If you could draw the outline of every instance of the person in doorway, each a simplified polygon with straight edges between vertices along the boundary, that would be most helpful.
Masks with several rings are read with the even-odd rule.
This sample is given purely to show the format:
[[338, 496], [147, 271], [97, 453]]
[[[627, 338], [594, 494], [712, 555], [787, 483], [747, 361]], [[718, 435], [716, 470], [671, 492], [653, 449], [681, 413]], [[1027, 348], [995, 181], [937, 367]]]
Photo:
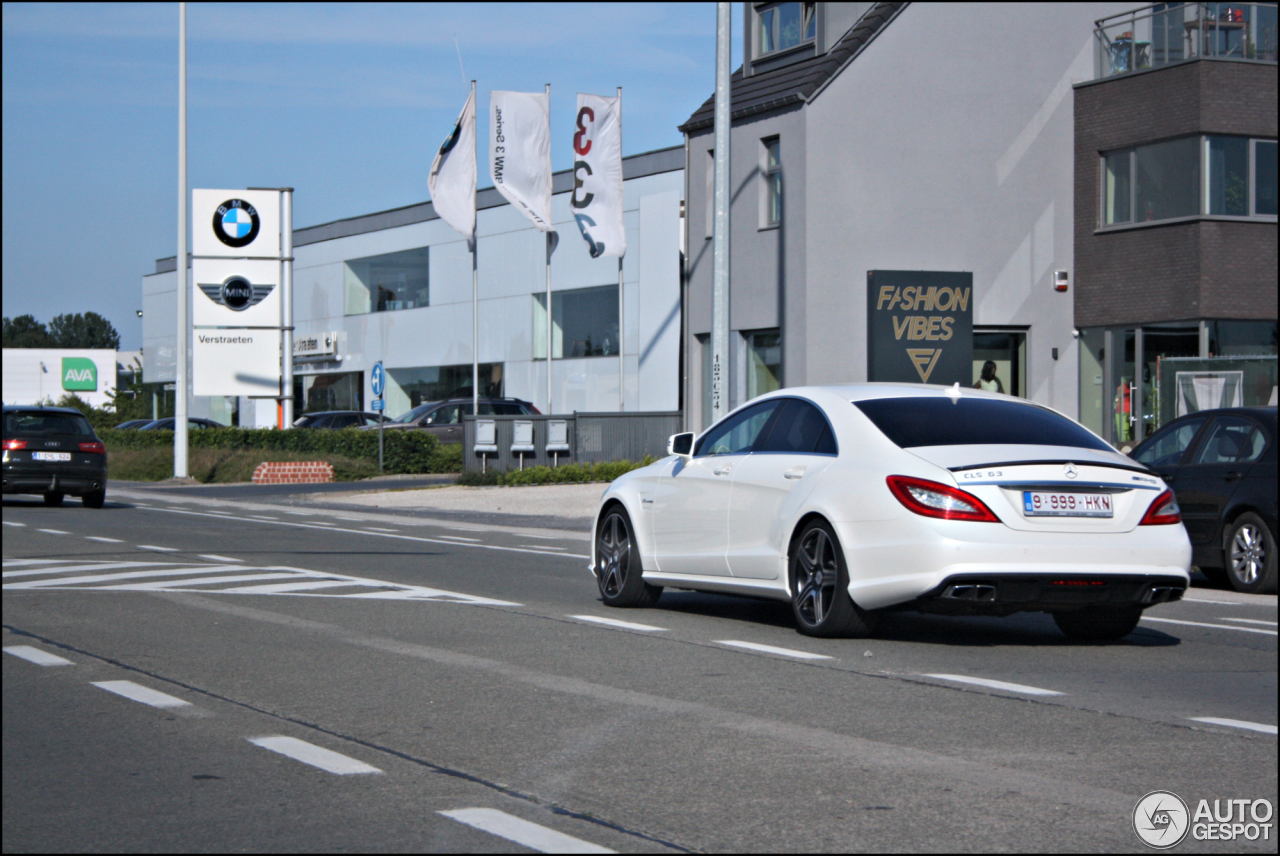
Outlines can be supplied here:
[[983, 366], [979, 380], [973, 384], [973, 388], [988, 391], [1003, 393], [1005, 392], [1000, 379], [996, 376], [997, 367], [995, 362], [991, 360], [987, 360]]

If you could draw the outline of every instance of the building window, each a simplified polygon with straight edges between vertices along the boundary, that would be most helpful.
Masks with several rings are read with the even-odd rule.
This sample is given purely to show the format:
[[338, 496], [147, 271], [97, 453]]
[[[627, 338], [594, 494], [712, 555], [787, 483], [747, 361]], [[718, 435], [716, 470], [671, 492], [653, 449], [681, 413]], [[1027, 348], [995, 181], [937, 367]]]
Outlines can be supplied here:
[[783, 206], [782, 173], [780, 158], [780, 140], [776, 138], [762, 140], [763, 154], [761, 169], [763, 181], [762, 194], [763, 212], [762, 227], [776, 226], [781, 223]]
[[[552, 358], [573, 358], [603, 356], [617, 356], [619, 336], [618, 289], [617, 284], [590, 288], [552, 292]], [[547, 354], [546, 341], [546, 311], [545, 294], [535, 294], [533, 310], [533, 355], [535, 359], [545, 359]]]
[[776, 329], [743, 333], [747, 347], [746, 400], [782, 388], [782, 348], [780, 331]]
[[1276, 216], [1276, 142], [1216, 134], [1178, 139], [1105, 153], [1102, 158], [1102, 226], [1125, 225], [1195, 216], [1270, 217]]
[[816, 2], [793, 2], [773, 5], [757, 9], [757, 56], [762, 57], [768, 54], [789, 49], [814, 40], [816, 31]]
[[[451, 398], [471, 398], [471, 363], [459, 366], [423, 366], [399, 369], [387, 369], [387, 416], [397, 416], [425, 402]], [[480, 363], [480, 397], [502, 398], [502, 363]]]
[[429, 305], [429, 249], [425, 247], [411, 250], [347, 261], [344, 266], [345, 315], [353, 315], [424, 307]]
[[342, 410], [363, 411], [363, 385], [361, 372], [344, 372], [310, 375], [294, 375], [294, 391], [295, 405], [298, 415], [309, 413]]

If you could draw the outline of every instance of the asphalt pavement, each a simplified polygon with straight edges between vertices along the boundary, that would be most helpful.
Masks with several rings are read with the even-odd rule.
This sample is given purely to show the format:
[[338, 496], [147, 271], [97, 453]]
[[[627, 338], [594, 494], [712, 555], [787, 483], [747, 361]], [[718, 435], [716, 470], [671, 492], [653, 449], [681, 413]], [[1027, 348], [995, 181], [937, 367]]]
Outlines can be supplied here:
[[[820, 640], [797, 635], [786, 604], [668, 590], [649, 611], [604, 608], [587, 569], [592, 504], [603, 484], [556, 492], [539, 488], [257, 493], [115, 485], [100, 512], [72, 500], [56, 510], [26, 498], [4, 499], [3, 850], [403, 850], [460, 852], [1145, 850], [1131, 826], [1134, 804], [1150, 790], [1169, 789], [1194, 808], [1200, 799], [1276, 799], [1276, 598], [1205, 589], [1148, 611], [1138, 630], [1119, 644], [1072, 645], [1043, 614], [990, 619], [891, 614], [871, 640]], [[1177, 850], [1275, 852], [1275, 841], [1196, 841], [1188, 837]]]

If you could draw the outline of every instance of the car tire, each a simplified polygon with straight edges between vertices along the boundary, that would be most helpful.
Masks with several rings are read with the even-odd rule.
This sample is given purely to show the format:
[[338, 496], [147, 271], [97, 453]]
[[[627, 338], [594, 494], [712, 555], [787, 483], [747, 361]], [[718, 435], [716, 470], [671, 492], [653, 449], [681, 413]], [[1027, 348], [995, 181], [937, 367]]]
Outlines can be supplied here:
[[848, 595], [849, 578], [843, 552], [832, 527], [825, 520], [814, 520], [805, 526], [794, 543], [789, 562], [793, 613], [800, 633], [817, 637], [862, 637], [870, 635], [875, 629], [876, 615], [858, 607]]
[[105, 491], [97, 491], [84, 495], [82, 498], [83, 505], [88, 508], [99, 509], [103, 507], [105, 500]]
[[51, 507], [56, 507], [61, 506], [64, 498], [64, 493], [57, 491], [45, 493], [43, 496], [44, 505]]
[[1265, 522], [1256, 514], [1248, 512], [1237, 518], [1230, 526], [1224, 548], [1224, 563], [1228, 580], [1236, 591], [1247, 593], [1275, 593], [1277, 589], [1276, 552], [1274, 537]]
[[603, 601], [607, 606], [623, 608], [647, 608], [656, 604], [662, 592], [662, 587], [648, 584], [642, 579], [642, 563], [632, 524], [626, 510], [620, 505], [613, 505], [603, 516], [596, 532], [595, 564], [594, 571]]
[[1087, 607], [1074, 611], [1053, 613], [1054, 621], [1062, 632], [1073, 641], [1089, 642], [1116, 641], [1126, 637], [1135, 630], [1143, 612], [1140, 606], [1124, 606], [1122, 607]]

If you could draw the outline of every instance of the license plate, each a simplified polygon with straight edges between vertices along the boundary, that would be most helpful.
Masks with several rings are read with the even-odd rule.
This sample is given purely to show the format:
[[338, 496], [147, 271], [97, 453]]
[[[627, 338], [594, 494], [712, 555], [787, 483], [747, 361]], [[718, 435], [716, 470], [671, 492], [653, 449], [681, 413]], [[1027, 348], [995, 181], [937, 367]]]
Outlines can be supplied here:
[[37, 451], [32, 453], [32, 459], [39, 461], [46, 461], [67, 462], [71, 460], [71, 454], [66, 452], [41, 452]]
[[1061, 492], [1023, 491], [1024, 516], [1083, 517], [1096, 517], [1111, 518], [1114, 513], [1114, 500], [1112, 494]]

